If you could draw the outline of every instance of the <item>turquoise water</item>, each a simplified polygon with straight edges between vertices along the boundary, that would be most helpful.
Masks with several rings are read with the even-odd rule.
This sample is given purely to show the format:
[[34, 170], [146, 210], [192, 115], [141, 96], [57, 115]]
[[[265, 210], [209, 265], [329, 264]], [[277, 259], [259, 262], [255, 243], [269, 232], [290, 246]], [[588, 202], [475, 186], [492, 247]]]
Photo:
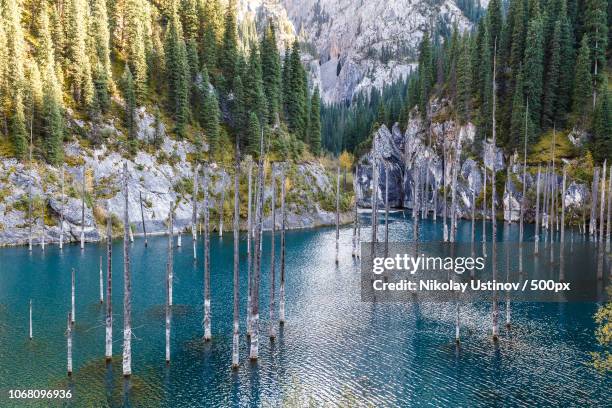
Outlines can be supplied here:
[[[502, 328], [499, 344], [490, 342], [490, 305], [482, 303], [462, 307], [462, 342], [459, 348], [454, 344], [454, 304], [375, 304], [360, 301], [359, 267], [351, 256], [351, 227], [341, 228], [340, 266], [335, 265], [334, 228], [287, 232], [287, 322], [274, 344], [262, 335], [258, 363], [248, 362], [244, 325], [246, 282], [246, 240], [241, 239], [241, 365], [238, 371], [231, 371], [232, 277], [233, 235], [211, 239], [213, 341], [202, 343], [202, 256], [201, 239], [196, 263], [192, 258], [191, 236], [183, 235], [183, 247], [176, 250], [171, 365], [164, 362], [164, 324], [166, 237], [150, 237], [148, 249], [138, 237], [131, 246], [133, 305], [133, 378], [127, 383], [121, 375], [120, 358], [107, 368], [104, 363], [104, 306], [99, 304], [99, 256], [105, 256], [105, 245], [90, 244], [83, 251], [76, 245], [48, 247], [44, 253], [37, 247], [31, 254], [25, 247], [0, 249], [0, 406], [102, 406], [163, 407], [276, 406], [293, 402], [293, 406], [337, 404], [401, 407], [416, 406], [610, 406], [612, 381], [589, 368], [590, 351], [596, 350], [593, 316], [597, 303], [514, 303], [512, 329]], [[122, 242], [116, 241], [113, 260], [114, 352], [119, 358], [122, 345]], [[71, 379], [66, 378], [66, 317], [70, 307], [70, 268], [76, 268], [76, 322], [74, 332], [74, 373]], [[72, 389], [72, 402], [27, 402], [8, 399], [8, 389]], [[265, 234], [262, 279], [262, 328], [267, 331], [269, 283], [269, 234]], [[411, 224], [402, 213], [395, 213], [390, 226], [391, 241], [404, 241], [412, 237]], [[434, 241], [442, 239], [442, 222], [423, 221], [420, 232], [424, 240]], [[499, 226], [499, 239], [516, 240], [519, 225]], [[28, 300], [33, 300], [34, 340], [28, 340]], [[458, 239], [469, 241], [470, 222], [459, 223]], [[362, 228], [363, 237], [370, 237], [369, 228]], [[477, 223], [477, 238], [480, 242], [481, 223]], [[527, 237], [532, 236], [532, 226], [527, 226]]]

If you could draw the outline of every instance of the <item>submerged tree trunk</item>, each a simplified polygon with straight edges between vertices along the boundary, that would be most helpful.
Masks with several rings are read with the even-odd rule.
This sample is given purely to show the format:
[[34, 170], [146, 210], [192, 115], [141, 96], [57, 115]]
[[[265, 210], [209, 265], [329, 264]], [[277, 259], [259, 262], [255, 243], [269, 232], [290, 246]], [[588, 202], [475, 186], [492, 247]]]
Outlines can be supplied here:
[[131, 375], [131, 339], [132, 335], [131, 318], [131, 281], [130, 266], [129, 247], [128, 243], [130, 226], [129, 222], [128, 205], [128, 173], [127, 162], [124, 162], [123, 171], [124, 169], [123, 179], [124, 201], [124, 237], [123, 241], [124, 269], [124, 319], [123, 342], [123, 354], [122, 361], [123, 375], [127, 377]]
[[539, 252], [539, 238], [540, 216], [540, 191], [541, 169], [539, 164], [538, 169], [536, 185], [536, 194], [535, 217], [535, 222], [534, 245], [534, 255], [537, 255]]
[[340, 220], [339, 216], [340, 208], [340, 166], [337, 168], [336, 203], [336, 229], [335, 242], [336, 254], [335, 261], [337, 265], [339, 262], [339, 224]]
[[275, 167], [273, 164], [271, 174], [271, 219], [272, 223], [271, 230], [271, 247], [270, 252], [271, 256], [270, 261], [270, 300], [269, 315], [270, 319], [269, 326], [269, 337], [272, 342], [276, 336], [276, 327], [277, 323], [275, 320], [275, 284], [276, 280], [275, 267], [275, 242], [276, 220], [276, 192]]
[[169, 211], [168, 228], [168, 247], [167, 249], [168, 253], [167, 257], [168, 273], [168, 282], [169, 286], [168, 291], [169, 298], [168, 300], [171, 307], [173, 304], [173, 264], [174, 266], [173, 257], [173, 210], [174, 204], [175, 203], [171, 202]]
[[33, 339], [33, 335], [32, 318], [32, 301], [30, 298], [29, 303], [29, 339], [31, 340]]
[[234, 178], [234, 208], [233, 231], [233, 248], [234, 252], [233, 265], [233, 326], [232, 349], [232, 368], [238, 368], [239, 362], [239, 223], [240, 213], [239, 190], [240, 163], [239, 145], [237, 141], [236, 146], [235, 173]]
[[253, 228], [252, 221], [252, 178], [253, 164], [251, 160], [249, 160], [248, 169], [248, 191], [247, 222], [247, 307], [246, 320], [247, 336], [251, 336], [251, 325], [252, 303], [252, 269], [253, 265], [252, 246], [252, 232]]
[[99, 261], [99, 298], [100, 304], [102, 304], [104, 300], [103, 280], [103, 271], [102, 260], [102, 256], [100, 256]]
[[371, 198], [371, 209], [372, 239], [372, 245], [375, 245], [377, 241], [378, 215], [378, 186], [379, 182], [378, 177], [378, 166], [375, 158], [372, 158], [373, 162], [372, 164], [373, 168], [373, 184]]
[[106, 325], [105, 336], [105, 357], [108, 362], [112, 359], [112, 325], [113, 321], [112, 310], [112, 239], [112, 222], [109, 208], [111, 207], [107, 203], [107, 277], [106, 300], [106, 317], [105, 321]]
[[63, 249], [64, 224], [64, 206], [65, 200], [64, 177], [64, 166], [62, 163], [61, 172], [61, 200], [60, 221], [60, 225], [59, 248]]
[[389, 167], [385, 166], [385, 257], [388, 253], [389, 237], [389, 210], [388, 189], [388, 180], [389, 176], [388, 172], [388, 168]]
[[221, 197], [219, 205], [219, 237], [222, 237], [223, 233], [224, 210], [225, 189], [223, 186], [221, 193]]
[[561, 222], [560, 229], [561, 227], [560, 238], [560, 281], [564, 281], [565, 276], [564, 273], [564, 249], [565, 227], [565, 205], [566, 183], [566, 165], [563, 168], [562, 190], [561, 201]]
[[[492, 258], [493, 280], [496, 280], [496, 237], [497, 229], [496, 222], [495, 199], [495, 188], [496, 184], [495, 179], [496, 174], [495, 163], [493, 163], [491, 180], [492, 194], [491, 206], [492, 214]], [[493, 65], [492, 98], [492, 145], [494, 154], [495, 154], [496, 144], [496, 60], [497, 38], [495, 38]], [[493, 291], [492, 324], [492, 336], [494, 341], [498, 340], [499, 332], [499, 325], [498, 321], [499, 317], [497, 294], [496, 289]]]
[[75, 270], [73, 267], [71, 270], [71, 323], [74, 324], [75, 322]]
[[142, 194], [143, 193], [139, 192], [139, 197], [141, 213], [141, 219], [143, 231], [144, 239], [144, 244], [146, 248], [148, 245], [147, 234], [146, 230], [146, 226], [144, 216], [143, 204], [142, 199]]
[[483, 167], [483, 196], [482, 219], [482, 240], [483, 256], [487, 257], [486, 256], [486, 236], [487, 238], [486, 225], [487, 201], [487, 182], [486, 184], [487, 178], [486, 163]]
[[252, 328], [250, 349], [249, 356], [250, 360], [257, 360], [258, 356], [259, 336], [259, 292], [261, 268], [262, 236], [263, 207], [264, 205], [264, 180], [265, 174], [264, 163], [263, 130], [262, 128], [260, 140], [259, 169], [258, 176], [257, 211], [255, 223], [255, 252], [252, 289]]
[[419, 190], [418, 186], [420, 182], [420, 169], [415, 166], [413, 169], [413, 201], [412, 205], [413, 207], [412, 211], [413, 221], [413, 241], [418, 243], [419, 239]]
[[168, 263], [167, 268], [166, 285], [166, 291], [165, 314], [165, 358], [166, 364], [169, 364], [171, 355], [170, 351], [171, 329], [171, 316], [170, 293], [170, 267]]
[[285, 222], [286, 222], [285, 205], [285, 164], [283, 164], [281, 168], [281, 236], [280, 243], [281, 247], [280, 262], [280, 280], [279, 303], [279, 322], [282, 326], [285, 322], [285, 243], [285, 231], [286, 227]]
[[607, 217], [606, 224], [607, 228], [606, 233], [606, 251], [609, 252], [610, 250], [611, 228], [612, 229], [611, 221], [612, 213], [612, 164], [609, 170], [608, 192], [607, 211]]
[[197, 258], [197, 209], [198, 181], [199, 164], [197, 164], [194, 170], [193, 188], [192, 207], [192, 228], [191, 226], [192, 234], [193, 258], [195, 261]]
[[591, 237], [591, 239], [596, 239], [597, 228], [596, 221], [597, 202], [599, 175], [599, 169], [597, 166], [594, 171], [593, 183], [592, 183], [591, 206], [590, 218], [589, 229], [589, 234]]
[[[605, 198], [606, 168], [607, 160], [605, 160], [602, 166], [601, 189], [600, 211], [600, 215], [599, 230], [600, 234], [599, 237], [600, 247], [603, 248], [604, 238], [604, 217], [605, 209], [606, 205]], [[612, 179], [612, 174], [608, 176]]]
[[205, 165], [203, 177], [204, 181], [203, 189], [204, 195], [204, 277], [204, 316], [203, 320], [204, 330], [204, 340], [208, 341], [212, 338], [211, 329], [211, 312], [210, 267], [210, 240], [209, 199], [208, 194], [209, 190], [208, 165]]
[[86, 189], [85, 184], [86, 186], [85, 176], [86, 172], [85, 170], [85, 166], [83, 166], [82, 171], [82, 197], [81, 214], [81, 226], [80, 245], [81, 249], [84, 249], [84, 228], [85, 208], [85, 197]]
[[72, 348], [72, 324], [71, 326], [72, 317], [70, 311], [68, 314], [67, 323], [66, 335], [67, 339], [67, 372], [68, 376], [71, 376], [73, 371]]

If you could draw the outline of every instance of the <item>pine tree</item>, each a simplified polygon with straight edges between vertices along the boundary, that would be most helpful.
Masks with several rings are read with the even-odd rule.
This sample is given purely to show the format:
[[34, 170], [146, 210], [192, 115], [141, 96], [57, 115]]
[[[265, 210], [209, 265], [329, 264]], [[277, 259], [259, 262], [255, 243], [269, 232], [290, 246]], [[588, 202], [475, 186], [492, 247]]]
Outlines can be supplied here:
[[189, 65], [187, 59], [187, 54], [185, 41], [183, 40], [181, 24], [175, 11], [172, 16], [166, 34], [165, 48], [166, 60], [167, 81], [169, 93], [169, 108], [175, 123], [175, 132], [180, 137], [184, 137], [189, 114], [189, 90], [190, 86], [189, 75]]
[[318, 156], [320, 154], [321, 146], [321, 132], [320, 109], [320, 97], [318, 87], [315, 89], [311, 98], [310, 107], [309, 130], [308, 140], [312, 153]]
[[543, 58], [544, 54], [542, 32], [542, 23], [541, 18], [537, 17], [529, 21], [526, 44], [530, 45], [526, 47], [525, 52], [523, 79], [524, 83], [524, 89], [528, 104], [531, 120], [536, 127], [536, 132], [539, 128], [541, 109], [542, 84], [543, 80]]
[[284, 117], [288, 118], [289, 113], [288, 108], [289, 101], [291, 97], [291, 85], [290, 87], [291, 79], [291, 65], [290, 58], [291, 52], [287, 47], [285, 54], [283, 62], [282, 77], [282, 88], [281, 86], [282, 94], [282, 101]]
[[517, 77], [516, 75], [512, 104], [512, 112], [510, 124], [509, 147], [516, 149], [523, 146], [525, 114], [525, 98], [523, 82], [523, 73], [519, 70]]
[[203, 78], [202, 85], [203, 89], [202, 96], [204, 99], [202, 103], [202, 108], [200, 116], [200, 121], [209, 145], [209, 150], [212, 154], [216, 154], [219, 148], [220, 120], [220, 111], [217, 97], [214, 91], [211, 87], [208, 81], [208, 75], [204, 69], [202, 76]]
[[607, 13], [608, 1], [604, 0], [585, 0], [584, 29], [584, 35], [588, 35], [590, 54], [592, 78], [595, 82], [596, 90], [602, 84], [606, 73], [606, 53], [608, 42], [608, 36]]
[[201, 61], [206, 67], [210, 75], [215, 76], [218, 60], [218, 50], [223, 30], [223, 17], [219, 0], [209, 0], [200, 4], [200, 31]]
[[270, 123], [274, 122], [280, 110], [281, 100], [281, 65], [279, 53], [277, 48], [275, 30], [271, 22], [270, 22], [261, 40], [261, 47], [262, 75], [264, 90], [268, 107], [268, 116]]
[[[574, 63], [575, 59], [573, 31], [568, 17], [563, 13], [564, 16], [560, 18], [561, 22], [561, 30], [559, 43], [561, 64], [560, 65], [559, 78], [555, 108], [555, 122], [561, 126], [565, 124], [567, 114], [571, 108], [571, 101], [574, 77]], [[568, 63], [570, 61], [573, 63]]]
[[493, 55], [496, 42], [497, 44], [497, 49], [500, 49], [502, 29], [503, 24], [502, 9], [501, 0], [491, 0], [488, 5], [487, 10], [486, 22], [488, 30], [489, 36], [489, 47], [491, 55]]
[[222, 84], [224, 90], [228, 95], [231, 91], [232, 85], [236, 72], [236, 68], [238, 49], [236, 22], [235, 0], [229, 0], [224, 19], [224, 31], [219, 66], [223, 77]]
[[180, 6], [179, 10], [181, 23], [183, 28], [184, 34], [186, 40], [196, 39], [198, 32], [198, 5], [196, 0], [180, 0]]
[[[110, 36], [108, 24], [108, 14], [105, 0], [93, 0], [92, 2], [90, 31], [92, 44], [94, 51], [94, 57], [91, 65], [95, 67], [94, 82], [96, 85], [96, 95], [104, 94], [108, 95], [112, 89], [112, 76], [110, 56]], [[102, 83], [106, 84], [106, 90], [99, 89]], [[104, 105], [104, 101], [98, 101], [99, 104]]]
[[461, 123], [464, 123], [470, 120], [470, 112], [472, 69], [471, 64], [469, 42], [469, 37], [466, 37], [462, 42], [459, 53], [457, 79], [457, 109]]
[[259, 142], [261, 130], [259, 121], [256, 114], [253, 112], [251, 112], [249, 117], [248, 132], [247, 136], [249, 144], [249, 150], [251, 154], [255, 157], [257, 157], [259, 153]]
[[146, 36], [143, 12], [143, 0], [125, 0], [125, 33], [123, 34], [127, 39], [125, 52], [134, 80], [134, 84], [136, 95], [136, 100], [138, 104], [142, 104], [145, 100], [147, 95], [147, 65], [145, 47], [145, 36]]
[[256, 44], [253, 44], [250, 51], [246, 74], [244, 77], [244, 90], [245, 106], [251, 111], [255, 112], [260, 120], [260, 123], [266, 123], [267, 119], [267, 113], [266, 96], [264, 92], [264, 87], [262, 77], [262, 66], [259, 53]]
[[45, 155], [46, 159], [52, 164], [57, 165], [61, 164], [63, 157], [63, 141], [64, 123], [62, 110], [61, 91], [55, 75], [54, 67], [48, 64], [44, 90], [42, 115], [43, 119], [43, 123]]
[[612, 157], [612, 104], [610, 92], [606, 90], [602, 94], [600, 98], [596, 109], [594, 113], [593, 122], [593, 146], [592, 150], [596, 159], [601, 162], [605, 159]]
[[305, 140], [306, 136], [307, 123], [308, 119], [308, 113], [307, 109], [308, 97], [305, 71], [301, 63], [299, 48], [299, 43], [295, 41], [292, 48], [289, 63], [288, 93], [286, 102], [287, 108], [287, 117], [290, 131], [296, 135], [300, 140]]
[[81, 104], [88, 108], [93, 100], [94, 92], [93, 82], [91, 72], [91, 64], [89, 56], [87, 52], [87, 31], [89, 9], [87, 0], [67, 0], [65, 4], [64, 26], [66, 43], [65, 62], [64, 70], [66, 74], [66, 79], [71, 90], [75, 102]]
[[128, 149], [130, 153], [134, 153], [137, 142], [136, 133], [137, 131], [136, 126], [136, 98], [134, 80], [129, 65], [126, 64], [121, 82], [125, 104], [125, 124], [127, 131]]
[[433, 65], [431, 45], [429, 39], [429, 35], [426, 31], [421, 42], [418, 62], [419, 64], [419, 76], [420, 86], [419, 93], [420, 97], [419, 104], [419, 108], [422, 115], [427, 114], [427, 107], [431, 90], [434, 82], [433, 77]]
[[553, 126], [555, 122], [555, 108], [558, 104], [556, 101], [558, 97], [559, 79], [561, 63], [561, 21], [556, 21], [552, 38], [549, 47], [550, 56], [544, 83], [544, 92], [542, 102], [542, 124], [544, 128], [549, 128]]
[[576, 65], [573, 94], [573, 112], [576, 116], [578, 120], [584, 123], [586, 119], [586, 114], [590, 111], [592, 87], [592, 79], [590, 69], [591, 63], [588, 35], [584, 35], [582, 39], [581, 44], [575, 66]]

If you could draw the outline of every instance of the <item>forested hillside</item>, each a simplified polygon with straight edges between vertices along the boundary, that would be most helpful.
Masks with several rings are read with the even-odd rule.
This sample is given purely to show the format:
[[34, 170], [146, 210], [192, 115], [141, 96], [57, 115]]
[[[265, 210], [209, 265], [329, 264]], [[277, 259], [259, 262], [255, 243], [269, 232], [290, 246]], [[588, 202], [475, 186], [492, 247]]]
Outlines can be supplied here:
[[[360, 143], [367, 143], [375, 123], [399, 121], [403, 127], [409, 111], [417, 106], [422, 115], [428, 117], [427, 107], [431, 98], [448, 98], [453, 106], [452, 114], [460, 123], [473, 122], [477, 127], [477, 143], [491, 136], [493, 104], [493, 72], [495, 67], [497, 142], [508, 154], [523, 146], [525, 134], [530, 148], [543, 140], [555, 129], [558, 133], [568, 135], [572, 130], [575, 137], [573, 155], [590, 151], [597, 162], [612, 157], [612, 99], [608, 79], [610, 75], [610, 27], [612, 19], [611, 3], [604, 0], [510, 0], [507, 5], [499, 0], [490, 0], [486, 13], [472, 31], [461, 32], [456, 28], [446, 37], [439, 35], [425, 36], [421, 44], [417, 70], [407, 80], [404, 108], [395, 116], [375, 115], [376, 111], [396, 112], [397, 98], [390, 95], [381, 99], [381, 107], [368, 104], [369, 121], [363, 124], [359, 134], [341, 135], [343, 139], [335, 139], [335, 133], [325, 133], [324, 144], [338, 151], [342, 149], [356, 150]], [[359, 110], [363, 102], [350, 107], [336, 107], [336, 111], [329, 110], [338, 117], [346, 117]], [[327, 110], [323, 119], [327, 124]], [[441, 118], [427, 118], [434, 121]]]
[[[234, 0], [225, 6], [218, 0], [0, 0], [0, 156], [27, 158], [29, 141], [33, 141], [33, 157], [58, 165], [63, 161], [63, 142], [77, 136], [93, 145], [104, 143], [126, 154], [132, 154], [149, 144], [162, 143], [157, 137], [147, 142], [138, 138], [135, 117], [138, 107], [145, 106], [176, 138], [190, 140], [198, 146], [200, 159], [221, 159], [232, 156], [235, 137], [239, 138], [242, 150], [253, 153], [259, 150], [256, 141], [263, 127], [271, 149], [282, 156], [301, 157], [309, 151], [318, 155], [320, 148], [319, 93], [308, 91], [306, 73], [301, 63], [298, 43], [286, 45], [285, 58], [281, 60], [273, 22], [269, 22], [264, 32], [257, 35], [254, 26], [238, 26]], [[121, 136], [110, 140], [103, 124], [111, 122], [121, 130]], [[86, 121], [89, 127], [79, 133], [69, 124], [73, 121]]]

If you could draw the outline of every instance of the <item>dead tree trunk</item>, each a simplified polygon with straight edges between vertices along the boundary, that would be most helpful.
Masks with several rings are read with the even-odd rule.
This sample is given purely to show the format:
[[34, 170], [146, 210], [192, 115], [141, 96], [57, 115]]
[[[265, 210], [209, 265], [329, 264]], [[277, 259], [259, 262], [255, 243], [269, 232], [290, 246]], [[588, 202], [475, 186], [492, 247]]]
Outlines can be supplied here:
[[165, 318], [165, 358], [166, 364], [170, 363], [171, 354], [170, 351], [171, 329], [171, 316], [170, 293], [170, 268], [168, 263], [167, 267], [166, 286]]
[[65, 201], [64, 178], [64, 166], [62, 163], [61, 172], [61, 196], [60, 225], [59, 248], [63, 250], [63, 245], [64, 225], [64, 205]]
[[168, 253], [167, 258], [168, 272], [168, 276], [169, 290], [168, 288], [169, 296], [169, 305], [172, 306], [173, 304], [173, 248], [173, 218], [174, 204], [172, 201], [170, 204], [168, 226]]
[[240, 163], [239, 145], [237, 141], [236, 146], [236, 151], [234, 183], [234, 208], [233, 231], [234, 256], [233, 261], [233, 328], [232, 351], [232, 368], [237, 369], [239, 365], [239, 223], [240, 213], [239, 190]]
[[486, 164], [484, 164], [483, 169], [483, 196], [482, 219], [482, 240], [483, 256], [487, 257], [486, 256], [486, 236], [487, 238], [486, 225], [487, 201], [487, 173]]
[[413, 201], [412, 205], [413, 207], [412, 211], [413, 221], [413, 241], [418, 243], [419, 239], [419, 189], [418, 187], [420, 183], [420, 168], [416, 168], [416, 162], [413, 167]]
[[[450, 242], [455, 242], [456, 238], [457, 220], [457, 209], [456, 188], [458, 172], [459, 152], [459, 143], [457, 142], [455, 146], [455, 153], [454, 151], [452, 166], [453, 164], [452, 173], [451, 198], [451, 219]], [[459, 138], [457, 134], [457, 141]]]
[[71, 323], [74, 324], [75, 322], [75, 270], [73, 267], [71, 270]]
[[[599, 240], [600, 245], [603, 249], [605, 227], [604, 226], [604, 216], [606, 204], [605, 200], [606, 168], [607, 160], [604, 160], [604, 162], [602, 166], [601, 189], [600, 212], [599, 233], [600, 231]], [[612, 179], [612, 174], [608, 176]]]
[[259, 333], [259, 291], [261, 267], [261, 250], [263, 213], [264, 199], [264, 190], [263, 186], [265, 174], [264, 164], [263, 129], [261, 130], [260, 145], [258, 183], [257, 211], [255, 223], [255, 251], [252, 290], [252, 328], [250, 349], [249, 358], [256, 361], [258, 357]]
[[442, 168], [443, 172], [442, 173], [443, 195], [443, 241], [446, 242], [448, 241], [448, 236], [449, 230], [448, 232], [447, 217], [447, 191], [446, 174], [447, 168], [446, 164], [447, 160], [446, 151], [446, 141], [444, 140], [442, 141], [443, 151]]
[[106, 317], [105, 321], [106, 325], [105, 335], [106, 333], [105, 342], [105, 357], [108, 362], [112, 359], [112, 324], [113, 320], [112, 311], [112, 240], [112, 222], [110, 212], [110, 205], [107, 204], [107, 277], [106, 300]]
[[29, 339], [31, 340], [33, 339], [33, 335], [32, 318], [32, 301], [30, 298], [29, 303]]
[[281, 236], [280, 243], [281, 247], [280, 262], [280, 280], [279, 303], [279, 321], [280, 325], [284, 325], [285, 321], [285, 245], [285, 230], [286, 226], [285, 201], [285, 164], [283, 164], [281, 168]]
[[142, 199], [142, 194], [143, 193], [139, 192], [139, 197], [141, 214], [142, 228], [143, 228], [144, 242], [145, 247], [149, 246], [148, 245], [147, 234], [146, 230], [146, 226], [144, 216], [143, 204]]
[[388, 190], [389, 186], [388, 183], [389, 175], [387, 166], [385, 166], [385, 222], [385, 254], [388, 254], [389, 236], [389, 207]]
[[103, 273], [102, 260], [102, 256], [100, 256], [99, 261], [99, 298], [100, 304], [102, 304], [104, 300], [103, 280]]
[[534, 255], [537, 255], [539, 252], [539, 238], [540, 216], [540, 191], [541, 169], [539, 164], [538, 169], [536, 185], [536, 194], [535, 217], [535, 223], [534, 246]]
[[71, 326], [72, 317], [70, 311], [68, 314], [67, 323], [66, 335], [67, 339], [67, 372], [68, 376], [71, 376], [73, 371], [72, 348], [72, 324]]
[[128, 171], [127, 162], [124, 162], [123, 171], [124, 169], [123, 179], [124, 201], [124, 238], [123, 242], [124, 268], [124, 319], [123, 342], [123, 349], [122, 366], [124, 378], [131, 375], [131, 339], [132, 335], [131, 318], [131, 280], [130, 267], [129, 244], [128, 245], [130, 227], [128, 209]]
[[610, 250], [610, 244], [611, 234], [612, 224], [611, 226], [612, 216], [612, 164], [609, 170], [608, 192], [607, 211], [607, 217], [606, 224], [607, 228], [606, 235], [606, 251], [609, 252]]
[[371, 216], [372, 232], [372, 244], [375, 245], [377, 241], [378, 215], [378, 183], [379, 185], [378, 176], [378, 167], [375, 157], [372, 158], [373, 162], [372, 164], [373, 168], [373, 184], [371, 198]]
[[84, 249], [84, 243], [85, 239], [84, 230], [85, 206], [86, 183], [85, 178], [86, 173], [85, 168], [85, 166], [83, 166], [82, 171], [82, 197], [81, 214], [81, 228], [80, 245], [81, 249]]
[[33, 248], [32, 226], [33, 222], [32, 199], [33, 201], [32, 192], [32, 185], [34, 181], [32, 162], [32, 125], [30, 125], [30, 135], [29, 158], [29, 172], [28, 199], [28, 221], [29, 225], [28, 240], [28, 246], [30, 253]]
[[270, 300], [269, 315], [270, 319], [269, 326], [269, 337], [272, 342], [276, 337], [276, 327], [277, 323], [275, 320], [275, 284], [276, 280], [275, 265], [275, 242], [276, 220], [276, 192], [275, 167], [273, 164], [271, 175], [271, 219], [272, 223], [271, 230], [271, 247], [270, 251], [271, 255], [270, 262]]
[[[43, 194], [43, 202], [41, 219], [42, 227], [41, 246], [41, 250], [45, 252], [45, 212], [46, 198]], [[43, 193], [44, 195], [44, 190]]]
[[219, 205], [219, 237], [222, 237], [223, 233], [224, 210], [225, 189], [225, 187], [223, 187], [221, 193], [221, 199]]
[[[495, 179], [496, 171], [494, 162], [492, 168], [491, 184], [492, 188], [492, 201], [491, 205], [492, 215], [492, 259], [493, 279], [496, 280], [496, 235], [497, 231], [495, 205], [495, 188], [496, 184]], [[494, 156], [496, 152], [496, 60], [497, 38], [495, 38], [494, 47], [493, 70], [492, 93], [492, 144]], [[492, 336], [494, 341], [498, 340], [499, 332], [499, 325], [498, 321], [499, 317], [497, 293], [494, 289], [493, 294], [492, 323]]]
[[595, 167], [594, 176], [592, 185], [591, 206], [590, 218], [589, 229], [589, 234], [591, 237], [591, 239], [596, 239], [597, 227], [596, 223], [597, 201], [599, 177], [599, 168]]
[[335, 240], [336, 256], [335, 258], [336, 266], [339, 262], [339, 224], [340, 220], [339, 216], [340, 208], [340, 166], [337, 169], [337, 174], [336, 197], [336, 233]]
[[248, 195], [247, 202], [248, 200], [247, 212], [247, 307], [246, 320], [247, 336], [251, 336], [251, 325], [252, 303], [252, 269], [253, 265], [252, 248], [252, 231], [253, 227], [252, 222], [252, 180], [253, 164], [251, 160], [249, 160], [248, 169]]
[[199, 164], [195, 166], [194, 172], [193, 189], [192, 208], [193, 212], [192, 213], [192, 237], [193, 255], [193, 259], [196, 260], [197, 258], [197, 209], [198, 181]]
[[561, 227], [560, 238], [560, 280], [564, 282], [564, 247], [565, 225], [565, 205], [566, 183], [566, 168], [564, 165], [563, 170], [562, 188], [561, 203], [561, 224], [560, 229]]
[[[527, 167], [526, 163], [527, 151], [528, 127], [528, 100], [526, 105], [525, 120], [525, 128], [523, 160], [522, 190], [522, 193], [520, 205], [520, 213], [519, 236], [519, 245], [522, 247], [524, 239], [524, 217], [526, 201], [526, 179]], [[522, 258], [518, 261], [522, 264]]]
[[204, 327], [204, 341], [210, 341], [212, 336], [211, 331], [211, 301], [210, 278], [210, 230], [209, 207], [209, 198], [208, 194], [209, 190], [208, 165], [205, 165], [203, 177], [204, 181], [203, 192], [204, 190], [204, 317], [203, 321]]

